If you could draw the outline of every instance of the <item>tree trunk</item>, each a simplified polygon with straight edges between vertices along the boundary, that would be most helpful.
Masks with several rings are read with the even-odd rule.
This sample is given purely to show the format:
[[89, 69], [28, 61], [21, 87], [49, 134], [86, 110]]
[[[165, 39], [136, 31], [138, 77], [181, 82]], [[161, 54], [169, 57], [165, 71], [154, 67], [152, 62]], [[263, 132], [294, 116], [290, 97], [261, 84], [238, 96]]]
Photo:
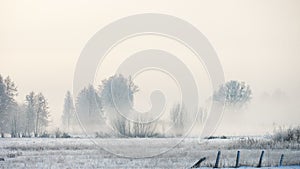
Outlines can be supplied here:
[[70, 121], [70, 112], [68, 115], [67, 127], [67, 131], [69, 134]]
[[34, 136], [37, 137], [38, 135], [39, 121], [39, 117], [40, 113], [41, 112], [37, 111], [36, 123], [35, 127], [35, 131]]

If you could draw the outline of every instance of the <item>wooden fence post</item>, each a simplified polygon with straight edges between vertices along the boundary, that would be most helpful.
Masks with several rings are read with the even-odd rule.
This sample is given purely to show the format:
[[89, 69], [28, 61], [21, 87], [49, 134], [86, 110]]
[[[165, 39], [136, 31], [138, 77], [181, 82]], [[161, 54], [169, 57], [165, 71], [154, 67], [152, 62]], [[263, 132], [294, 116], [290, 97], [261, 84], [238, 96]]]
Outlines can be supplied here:
[[264, 151], [262, 151], [261, 154], [259, 161], [259, 163], [257, 167], [260, 168], [261, 168], [262, 164], [263, 157], [264, 155]]
[[192, 168], [199, 168], [202, 162], [206, 160], [206, 157], [204, 157], [202, 158], [191, 167]]
[[237, 155], [236, 160], [235, 168], [238, 168], [239, 166], [240, 152], [241, 151], [237, 151]]
[[280, 166], [282, 166], [283, 158], [284, 158], [284, 154], [281, 154], [279, 165]]
[[218, 152], [215, 164], [214, 168], [218, 168], [220, 156], [221, 155], [221, 151], [218, 151]]

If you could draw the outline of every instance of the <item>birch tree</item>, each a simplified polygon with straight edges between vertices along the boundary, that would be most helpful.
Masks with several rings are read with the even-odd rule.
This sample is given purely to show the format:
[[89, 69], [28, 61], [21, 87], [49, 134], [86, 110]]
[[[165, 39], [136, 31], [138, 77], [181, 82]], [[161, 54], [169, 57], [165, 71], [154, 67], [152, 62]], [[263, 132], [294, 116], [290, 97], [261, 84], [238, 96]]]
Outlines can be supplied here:
[[71, 91], [67, 91], [64, 101], [64, 107], [63, 111], [62, 120], [63, 128], [69, 132], [70, 132], [70, 127], [73, 126], [74, 126], [75, 118], [75, 110], [72, 96], [70, 92]]

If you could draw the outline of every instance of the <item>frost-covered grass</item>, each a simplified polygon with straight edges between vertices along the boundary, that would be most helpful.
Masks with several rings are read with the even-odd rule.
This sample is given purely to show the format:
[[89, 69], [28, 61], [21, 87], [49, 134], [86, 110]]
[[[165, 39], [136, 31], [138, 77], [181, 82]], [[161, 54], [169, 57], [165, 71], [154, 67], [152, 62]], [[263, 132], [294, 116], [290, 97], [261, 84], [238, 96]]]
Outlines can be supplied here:
[[[94, 139], [94, 140], [79, 138], [60, 139], [50, 138], [4, 138], [0, 140], [0, 156], [6, 160], [0, 162], [0, 168], [186, 168], [191, 166], [202, 157], [207, 157], [207, 160], [203, 162], [202, 166], [210, 167], [214, 165], [217, 151], [221, 150], [220, 166], [225, 167], [232, 167], [235, 163], [236, 151], [241, 150], [240, 165], [255, 166], [258, 164], [261, 148], [242, 147], [242, 146], [236, 148], [232, 146], [240, 142], [240, 138], [230, 139], [224, 139], [204, 140], [199, 144], [198, 139], [192, 138], [184, 139], [180, 144], [176, 145], [181, 140], [176, 138], [126, 139]], [[290, 166], [300, 165], [300, 148], [287, 149], [283, 147], [278, 146], [271, 148], [266, 148], [262, 166], [277, 166], [281, 154], [285, 154], [283, 164]], [[151, 154], [171, 149], [167, 152], [150, 158], [127, 158], [113, 154], [103, 150], [103, 147], [108, 150], [116, 153], [135, 156]]]
[[255, 138], [247, 137], [245, 138], [240, 138], [236, 140], [231, 142], [227, 145], [225, 146], [229, 149], [282, 149], [299, 150], [300, 148], [300, 143], [296, 141], [279, 141], [275, 140], [272, 138], [265, 138], [263, 139], [259, 138]]

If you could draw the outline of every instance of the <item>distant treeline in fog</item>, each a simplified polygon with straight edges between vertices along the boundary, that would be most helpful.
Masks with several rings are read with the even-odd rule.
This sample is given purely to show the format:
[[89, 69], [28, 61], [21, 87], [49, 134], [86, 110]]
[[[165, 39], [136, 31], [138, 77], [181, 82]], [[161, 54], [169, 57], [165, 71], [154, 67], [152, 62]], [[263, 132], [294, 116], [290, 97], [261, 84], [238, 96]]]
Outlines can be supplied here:
[[[56, 126], [63, 131], [70, 134], [84, 133], [90, 135], [96, 135], [98, 137], [152, 137], [183, 136], [189, 129], [190, 123], [194, 120], [191, 112], [188, 112], [183, 103], [174, 103], [173, 107], [169, 110], [168, 119], [145, 122], [147, 117], [142, 114], [132, 120], [128, 119], [132, 112], [132, 108], [134, 101], [134, 94], [139, 91], [139, 87], [135, 85], [130, 77], [127, 78], [121, 75], [114, 75], [102, 81], [100, 85], [96, 87], [89, 85], [82, 89], [76, 97], [73, 97], [71, 92], [68, 90], [65, 96], [63, 110], [61, 118], [62, 122], [62, 126]], [[41, 93], [30, 92], [25, 98], [24, 103], [18, 103], [15, 99], [18, 94], [18, 89], [10, 77], [3, 78], [0, 74], [0, 127], [1, 137], [5, 137], [5, 133], [11, 135], [11, 137], [48, 137], [47, 129], [49, 122], [50, 113], [47, 98]], [[240, 109], [246, 105], [252, 99], [252, 93], [249, 85], [244, 82], [234, 81], [230, 81], [220, 86], [211, 98], [214, 101], [221, 102], [225, 101], [225, 105], [233, 109]], [[201, 108], [199, 111], [201, 115], [200, 120], [195, 120], [201, 124], [207, 113], [205, 108]], [[166, 133], [166, 127], [168, 130], [168, 136]]]

